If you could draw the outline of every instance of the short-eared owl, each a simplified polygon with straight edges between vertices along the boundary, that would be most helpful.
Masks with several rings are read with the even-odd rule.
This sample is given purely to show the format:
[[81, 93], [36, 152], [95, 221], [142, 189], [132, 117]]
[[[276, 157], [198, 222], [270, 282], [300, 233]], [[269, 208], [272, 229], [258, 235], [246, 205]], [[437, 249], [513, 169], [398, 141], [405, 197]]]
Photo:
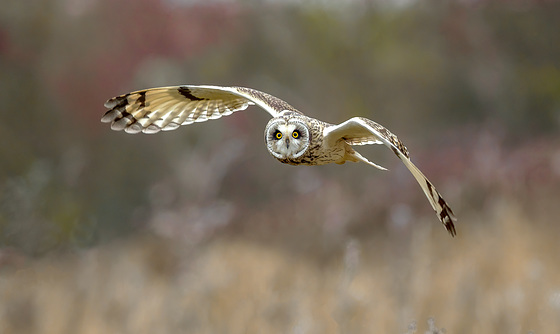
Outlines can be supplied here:
[[343, 164], [347, 161], [363, 162], [383, 170], [384, 168], [368, 160], [351, 147], [356, 145], [383, 144], [390, 148], [405, 165], [416, 179], [442, 223], [452, 236], [456, 234], [454, 223], [456, 219], [451, 209], [432, 184], [410, 160], [408, 150], [398, 138], [384, 127], [366, 118], [355, 117], [337, 125], [331, 124], [308, 117], [281, 99], [253, 89], [237, 87], [183, 85], [142, 90], [111, 98], [104, 105], [109, 109], [102, 118], [101, 122], [110, 123], [113, 130], [124, 130], [128, 133], [156, 133], [162, 130], [173, 130], [182, 125], [216, 119], [255, 104], [265, 110], [273, 117], [268, 123], [265, 129], [265, 140], [268, 151], [281, 162], [293, 165], [321, 165], [331, 163]]

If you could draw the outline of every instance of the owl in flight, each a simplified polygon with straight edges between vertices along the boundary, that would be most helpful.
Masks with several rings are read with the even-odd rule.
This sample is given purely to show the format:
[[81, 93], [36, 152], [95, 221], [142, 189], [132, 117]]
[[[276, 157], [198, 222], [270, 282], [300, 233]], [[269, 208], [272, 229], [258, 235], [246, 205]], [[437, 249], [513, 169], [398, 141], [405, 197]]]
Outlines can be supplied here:
[[384, 127], [373, 121], [360, 117], [355, 117], [337, 125], [328, 123], [308, 117], [284, 101], [266, 93], [249, 88], [200, 85], [182, 85], [141, 90], [112, 98], [105, 103], [105, 107], [109, 109], [100, 120], [105, 123], [111, 123], [112, 130], [124, 130], [128, 133], [137, 133], [141, 132], [149, 134], [176, 129], [180, 126], [222, 117], [256, 104], [272, 116], [264, 131], [266, 146], [271, 155], [283, 163], [294, 165], [322, 165], [330, 163], [343, 164], [347, 161], [362, 162], [383, 170], [384, 168], [370, 161], [353, 149], [355, 145], [383, 144], [392, 150], [414, 176], [443, 225], [452, 236], [456, 235], [454, 223], [456, 219], [451, 209], [433, 185], [410, 160], [408, 150], [398, 138]]

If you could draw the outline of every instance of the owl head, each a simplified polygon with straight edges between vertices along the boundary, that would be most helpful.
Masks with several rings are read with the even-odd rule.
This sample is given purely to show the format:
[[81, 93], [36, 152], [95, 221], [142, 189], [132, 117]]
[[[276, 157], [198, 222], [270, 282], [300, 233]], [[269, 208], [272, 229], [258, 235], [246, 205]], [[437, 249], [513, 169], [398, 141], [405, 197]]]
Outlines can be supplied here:
[[268, 151], [275, 157], [278, 159], [296, 159], [303, 155], [307, 150], [309, 146], [310, 133], [307, 124], [302, 120], [295, 118], [276, 117], [270, 120], [265, 129], [265, 139]]

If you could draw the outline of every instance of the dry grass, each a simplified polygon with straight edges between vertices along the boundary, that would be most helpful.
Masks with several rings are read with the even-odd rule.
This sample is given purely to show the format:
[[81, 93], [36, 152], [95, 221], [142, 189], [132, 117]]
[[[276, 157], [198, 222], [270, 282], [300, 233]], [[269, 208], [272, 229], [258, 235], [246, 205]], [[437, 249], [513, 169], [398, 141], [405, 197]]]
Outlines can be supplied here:
[[[349, 333], [438, 333], [438, 327], [445, 327], [448, 333], [560, 333], [560, 277], [558, 227], [543, 223], [538, 215], [530, 215], [513, 202], [496, 202], [485, 214], [472, 214], [461, 221], [459, 238], [451, 239], [440, 229], [431, 230], [431, 224], [420, 224], [403, 246], [394, 244], [398, 241], [389, 235], [345, 240], [340, 250], [321, 256], [314, 255], [314, 249], [296, 250], [232, 235], [217, 236], [208, 242], [189, 247], [168, 239], [140, 236], [71, 255], [53, 256], [49, 259], [15, 261], [4, 267], [0, 277], [0, 332], [5, 333]], [[432, 316], [436, 322], [426, 323]]]

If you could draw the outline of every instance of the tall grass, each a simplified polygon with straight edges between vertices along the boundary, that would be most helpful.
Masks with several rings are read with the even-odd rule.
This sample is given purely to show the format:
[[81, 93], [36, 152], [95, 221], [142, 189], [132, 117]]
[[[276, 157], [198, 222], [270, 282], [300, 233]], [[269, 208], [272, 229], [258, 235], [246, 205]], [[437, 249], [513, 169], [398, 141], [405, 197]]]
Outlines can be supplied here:
[[137, 236], [74, 254], [33, 260], [4, 253], [0, 282], [0, 333], [360, 333], [440, 333], [444, 329], [449, 333], [560, 333], [560, 244], [557, 239], [559, 227], [544, 221], [558, 213], [551, 200], [540, 202], [532, 213], [513, 201], [504, 200], [496, 202], [484, 212], [473, 212], [462, 217], [457, 239], [449, 238], [442, 229], [434, 229], [431, 223], [418, 222], [407, 237], [382, 232], [359, 238], [346, 238], [328, 252], [323, 251], [325, 235], [308, 235], [309, 247], [283, 247], [282, 241], [264, 242], [242, 234], [224, 233], [193, 246], [171, 239], [149, 235]]

